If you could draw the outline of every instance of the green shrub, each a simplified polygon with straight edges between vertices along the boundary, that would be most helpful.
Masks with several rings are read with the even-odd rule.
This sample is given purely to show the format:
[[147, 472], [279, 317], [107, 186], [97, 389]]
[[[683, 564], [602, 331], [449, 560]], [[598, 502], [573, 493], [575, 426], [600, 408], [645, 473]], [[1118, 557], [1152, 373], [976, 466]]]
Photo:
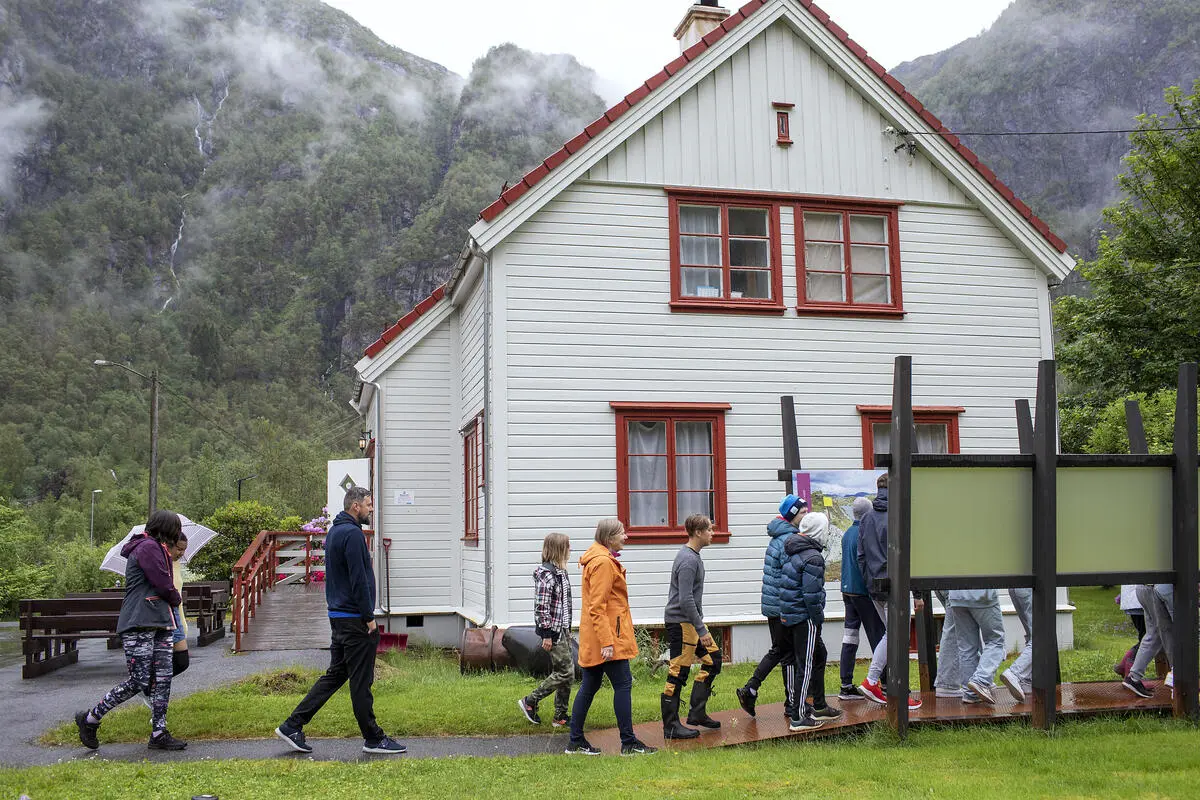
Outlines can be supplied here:
[[93, 592], [114, 584], [118, 576], [114, 573], [101, 570], [99, 566], [106, 552], [105, 548], [93, 547], [82, 541], [72, 541], [56, 546], [51, 553], [49, 566], [52, 571], [52, 578], [50, 587], [50, 597], [62, 597], [71, 592]]
[[21, 564], [12, 569], [0, 569], [0, 615], [10, 617], [17, 613], [17, 604], [20, 599], [50, 597], [50, 587], [53, 577], [53, 569], [48, 566], [34, 566]]
[[255, 501], [235, 502], [227, 504], [203, 520], [202, 524], [219, 533], [189, 561], [189, 569], [207, 580], [230, 580], [233, 567], [261, 530], [280, 530], [281, 521], [275, 509]]

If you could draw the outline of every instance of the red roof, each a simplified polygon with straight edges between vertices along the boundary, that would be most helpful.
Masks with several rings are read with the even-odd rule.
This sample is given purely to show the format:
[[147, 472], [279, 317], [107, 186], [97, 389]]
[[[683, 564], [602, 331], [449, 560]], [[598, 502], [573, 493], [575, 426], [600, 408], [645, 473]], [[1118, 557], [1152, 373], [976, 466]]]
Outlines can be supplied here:
[[382, 333], [378, 339], [366, 348], [365, 353], [366, 357], [372, 358], [384, 349], [388, 343], [395, 339], [398, 335], [412, 325], [439, 302], [445, 295], [446, 285], [444, 284], [436, 289], [430, 296], [421, 301], [409, 312], [396, 323]]
[[[768, 0], [752, 0], [729, 16], [723, 23], [624, 98], [543, 162], [525, 175], [522, 180], [504, 191], [499, 198], [480, 213], [482, 219], [489, 222], [578, 150], [683, 68], [726, 34], [765, 5]], [[970, 163], [983, 178], [991, 185], [1060, 252], [1066, 252], [1068, 246], [1024, 203], [953, 134], [927, 109], [840, 27], [811, 0], [798, 0], [857, 57], [884, 82]]]

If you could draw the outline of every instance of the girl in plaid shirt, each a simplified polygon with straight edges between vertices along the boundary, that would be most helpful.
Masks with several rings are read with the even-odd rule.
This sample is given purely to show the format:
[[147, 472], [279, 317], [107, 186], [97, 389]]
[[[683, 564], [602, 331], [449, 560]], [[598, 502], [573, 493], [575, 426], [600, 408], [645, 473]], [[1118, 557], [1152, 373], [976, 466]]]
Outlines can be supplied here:
[[565, 568], [570, 554], [570, 540], [565, 534], [551, 533], [545, 537], [542, 552], [543, 563], [534, 570], [535, 600], [535, 631], [542, 639], [542, 648], [550, 654], [551, 671], [544, 681], [529, 695], [518, 701], [519, 710], [531, 724], [541, 724], [537, 709], [539, 702], [550, 694], [555, 693], [553, 727], [561, 727], [570, 723], [567, 711], [574, 670], [571, 643], [572, 598], [570, 581]]

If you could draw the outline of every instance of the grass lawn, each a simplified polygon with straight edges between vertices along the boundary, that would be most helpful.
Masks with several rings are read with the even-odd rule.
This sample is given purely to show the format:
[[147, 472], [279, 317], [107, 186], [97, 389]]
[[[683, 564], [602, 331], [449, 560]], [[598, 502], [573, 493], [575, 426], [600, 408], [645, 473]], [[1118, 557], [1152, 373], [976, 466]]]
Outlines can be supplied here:
[[270, 762], [112, 763], [94, 760], [19, 770], [0, 770], [0, 797], [75, 798], [187, 797], [201, 792], [241, 800], [264, 798], [470, 797], [573, 798], [745, 797], [998, 798], [1009, 800], [1038, 797], [1195, 797], [1200, 780], [1200, 735], [1195, 728], [1165, 719], [1143, 717], [1070, 722], [1048, 736], [1021, 724], [914, 730], [903, 745], [882, 729], [843, 739], [771, 743], [757, 746], [630, 758], [549, 756], [485, 759], [399, 759], [361, 764], [321, 763], [287, 757]]
[[[374, 691], [377, 717], [388, 732], [400, 736], [459, 735], [508, 735], [544, 732], [547, 728], [530, 726], [516, 711], [515, 702], [536, 684], [532, 679], [515, 672], [459, 675], [457, 661], [431, 649], [417, 649], [405, 654], [389, 654], [379, 663]], [[169, 717], [172, 732], [184, 739], [228, 739], [269, 737], [275, 726], [291, 712], [319, 673], [308, 669], [289, 669], [258, 675], [226, 687], [198, 693], [172, 703]], [[1075, 632], [1077, 649], [1061, 654], [1064, 681], [1114, 680], [1111, 667], [1137, 636], [1112, 600], [1116, 589], [1072, 589], [1072, 600], [1076, 603]], [[148, 709], [133, 701], [107, 716], [100, 732], [101, 742], [136, 742], [146, 738]], [[305, 729], [310, 736], [354, 737], [358, 734], [345, 687]], [[659, 719], [659, 695], [666, 672], [652, 676], [645, 664], [637, 663], [634, 670], [633, 707], [635, 722]], [[733, 689], [743, 684], [754, 668], [751, 664], [727, 665], [718, 679], [709, 709], [720, 710], [737, 707]], [[589, 727], [615, 727], [609, 692], [602, 691], [588, 716]], [[73, 745], [77, 742], [73, 723], [50, 730], [43, 738], [43, 743]], [[772, 676], [763, 687], [762, 703], [782, 702], [782, 681]], [[836, 693], [838, 686], [837, 667], [831, 664], [825, 674], [826, 691]], [[911, 686], [919, 685], [916, 662], [911, 662]], [[544, 720], [550, 716], [552, 700], [543, 702]], [[855, 669], [860, 680], [865, 673], [865, 662]]]

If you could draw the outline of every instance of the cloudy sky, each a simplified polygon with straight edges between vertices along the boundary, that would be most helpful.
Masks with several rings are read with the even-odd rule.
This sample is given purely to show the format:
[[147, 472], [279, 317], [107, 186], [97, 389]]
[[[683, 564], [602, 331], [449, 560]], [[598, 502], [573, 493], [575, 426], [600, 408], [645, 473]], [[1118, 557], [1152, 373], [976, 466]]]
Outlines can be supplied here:
[[[679, 54], [678, 45], [671, 35], [690, 4], [683, 0], [489, 0], [325, 0], [331, 5], [346, 11], [388, 43], [442, 65], [465, 77], [473, 61], [493, 46], [507, 41], [540, 53], [570, 53], [599, 74], [598, 90], [609, 102], [619, 99]], [[876, 59], [889, 69], [906, 60], [943, 50], [986, 29], [1013, 0], [819, 0], [819, 5]], [[722, 0], [726, 8], [737, 9], [742, 0]]]

